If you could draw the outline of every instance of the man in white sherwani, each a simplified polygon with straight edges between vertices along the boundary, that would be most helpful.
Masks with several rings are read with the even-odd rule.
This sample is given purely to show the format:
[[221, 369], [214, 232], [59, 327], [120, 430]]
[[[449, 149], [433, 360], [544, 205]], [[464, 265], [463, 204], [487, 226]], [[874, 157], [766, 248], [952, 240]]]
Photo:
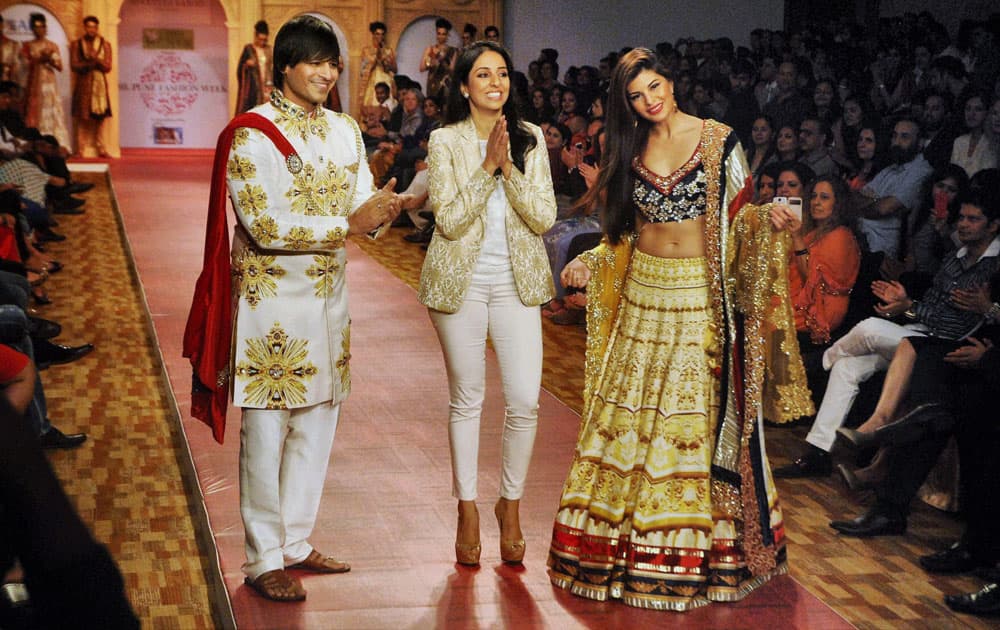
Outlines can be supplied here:
[[274, 86], [270, 102], [250, 110], [273, 123], [294, 152], [287, 155], [259, 126], [235, 129], [226, 167], [226, 184], [238, 218], [231, 255], [234, 309], [231, 377], [234, 404], [242, 408], [240, 467], [241, 511], [246, 533], [246, 583], [263, 596], [276, 601], [298, 601], [306, 596], [300, 581], [285, 568], [324, 573], [347, 572], [350, 566], [318, 552], [307, 541], [315, 522], [341, 404], [350, 389], [350, 338], [344, 242], [348, 234], [367, 233], [391, 222], [400, 210], [400, 198], [392, 192], [393, 181], [384, 189], [375, 191], [358, 127], [352, 118], [321, 107], [338, 77], [339, 45], [330, 27], [314, 17], [300, 16], [283, 25], [274, 44]]

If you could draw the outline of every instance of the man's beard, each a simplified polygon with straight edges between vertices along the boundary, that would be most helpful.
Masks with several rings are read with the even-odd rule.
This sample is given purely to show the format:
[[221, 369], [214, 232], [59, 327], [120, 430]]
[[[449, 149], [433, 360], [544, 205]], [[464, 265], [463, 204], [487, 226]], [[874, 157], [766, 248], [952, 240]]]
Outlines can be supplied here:
[[911, 161], [915, 158], [919, 151], [916, 147], [908, 149], [897, 146], [891, 146], [889, 150], [889, 156], [892, 163], [899, 165], [905, 164]]

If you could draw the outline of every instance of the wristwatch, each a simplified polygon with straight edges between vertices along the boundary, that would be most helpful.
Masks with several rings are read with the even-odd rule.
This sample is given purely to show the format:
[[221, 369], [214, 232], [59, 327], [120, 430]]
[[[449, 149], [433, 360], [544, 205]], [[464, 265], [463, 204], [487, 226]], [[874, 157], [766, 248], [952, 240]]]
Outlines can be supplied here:
[[904, 317], [910, 320], [917, 320], [918, 316], [917, 315], [916, 308], [919, 301], [913, 300], [910, 307], [903, 312]]

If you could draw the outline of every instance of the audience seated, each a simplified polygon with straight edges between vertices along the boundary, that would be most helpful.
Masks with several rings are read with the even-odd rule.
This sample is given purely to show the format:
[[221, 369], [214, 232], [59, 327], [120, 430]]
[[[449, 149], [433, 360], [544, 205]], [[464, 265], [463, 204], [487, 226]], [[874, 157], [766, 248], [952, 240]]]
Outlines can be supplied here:
[[[906, 288], [898, 282], [875, 281], [871, 289], [881, 302], [876, 308], [877, 316], [863, 320], [823, 353], [822, 365], [830, 374], [825, 393], [811, 430], [806, 439], [809, 445], [807, 452], [790, 465], [775, 469], [776, 477], [826, 476], [832, 471], [830, 455], [837, 429], [842, 425], [857, 395], [860, 383], [886, 369], [901, 339], [908, 336], [929, 336], [946, 340], [959, 340], [974, 332], [982, 324], [982, 312], [959, 296], [979, 290], [997, 270], [1000, 251], [1000, 202], [984, 199], [988, 194], [979, 193], [962, 203], [957, 225], [957, 234], [962, 247], [948, 255], [934, 278], [933, 283], [919, 301], [909, 297]], [[982, 180], [987, 181], [997, 171], [985, 171]], [[903, 315], [904, 325], [889, 320]]]

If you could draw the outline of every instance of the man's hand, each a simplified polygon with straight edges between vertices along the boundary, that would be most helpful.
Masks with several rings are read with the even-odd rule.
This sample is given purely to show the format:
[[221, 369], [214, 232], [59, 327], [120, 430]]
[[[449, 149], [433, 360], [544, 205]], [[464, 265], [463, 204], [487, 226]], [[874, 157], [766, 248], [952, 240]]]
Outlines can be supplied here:
[[367, 234], [384, 225], [390, 224], [398, 215], [402, 207], [400, 197], [393, 192], [397, 180], [393, 178], [387, 182], [385, 186], [374, 194], [353, 213], [348, 218], [349, 234]]
[[963, 346], [945, 355], [944, 361], [961, 368], [969, 369], [978, 367], [983, 357], [987, 351], [993, 347], [993, 343], [988, 339], [979, 340], [971, 337], [967, 339], [968, 345]]
[[908, 296], [904, 287], [897, 281], [889, 281], [877, 280], [872, 283], [872, 293], [883, 303], [875, 306], [875, 310], [880, 316], [888, 318], [894, 317], [902, 313], [912, 306], [912, 301]]
[[992, 301], [990, 297], [989, 285], [985, 283], [978, 287], [973, 289], [961, 289], [957, 288], [951, 291], [950, 295], [951, 301], [956, 307], [962, 310], [984, 315], [987, 313], [992, 306]]

